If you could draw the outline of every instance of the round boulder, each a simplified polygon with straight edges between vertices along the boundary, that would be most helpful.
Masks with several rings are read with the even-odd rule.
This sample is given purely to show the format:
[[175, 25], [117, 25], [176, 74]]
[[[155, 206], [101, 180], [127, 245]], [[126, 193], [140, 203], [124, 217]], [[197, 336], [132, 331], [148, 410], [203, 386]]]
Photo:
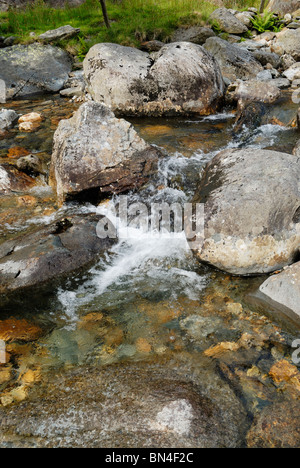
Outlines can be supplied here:
[[250, 275], [266, 273], [280, 269], [293, 262], [299, 251], [300, 237], [300, 193], [299, 189], [300, 167], [300, 161], [297, 157], [279, 152], [255, 149], [227, 150], [217, 155], [207, 166], [194, 199], [194, 203], [203, 203], [205, 207], [205, 239], [202, 247], [194, 252], [200, 261], [210, 264], [220, 269], [236, 275]]
[[95, 101], [102, 102], [111, 107], [114, 112], [125, 115], [147, 115], [152, 116], [186, 114], [210, 114], [215, 110], [224, 94], [224, 85], [220, 69], [214, 58], [199, 45], [186, 42], [179, 42], [166, 45], [153, 57], [147, 53], [135, 49], [114, 44], [98, 44], [90, 50], [84, 62], [84, 70], [90, 93]]

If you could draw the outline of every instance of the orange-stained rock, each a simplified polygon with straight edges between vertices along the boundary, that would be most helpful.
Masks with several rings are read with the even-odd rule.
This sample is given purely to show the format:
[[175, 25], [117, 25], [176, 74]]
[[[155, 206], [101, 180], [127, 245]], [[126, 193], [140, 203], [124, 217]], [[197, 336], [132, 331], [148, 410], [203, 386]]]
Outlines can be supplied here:
[[289, 363], [287, 360], [283, 359], [283, 360], [276, 362], [272, 367], [269, 373], [269, 374], [274, 381], [276, 383], [287, 382], [291, 380], [291, 379], [295, 377], [300, 376], [300, 374], [297, 367]]
[[11, 379], [12, 375], [12, 370], [11, 366], [8, 367], [0, 368], [0, 385], [1, 385], [7, 382]]
[[5, 342], [22, 340], [23, 341], [34, 341], [38, 339], [43, 333], [42, 329], [34, 324], [30, 323], [24, 319], [20, 320], [12, 318], [5, 320], [0, 322], [0, 339], [5, 341]]
[[138, 308], [141, 313], [145, 313], [148, 316], [155, 322], [158, 324], [164, 324], [169, 322], [182, 315], [184, 311], [184, 307], [176, 303], [170, 303], [166, 301], [158, 303], [146, 302], [139, 304]]
[[152, 347], [148, 340], [144, 338], [139, 338], [136, 342], [136, 347], [139, 352], [147, 354], [151, 352], [152, 348]]
[[38, 381], [41, 379], [41, 374], [39, 369], [35, 370], [28, 369], [25, 373], [20, 376], [19, 381], [20, 379], [22, 383], [28, 385]]
[[27, 196], [18, 197], [17, 202], [18, 206], [33, 206], [37, 204], [37, 200], [35, 197], [27, 195]]
[[15, 147], [11, 147], [8, 151], [7, 157], [11, 159], [19, 159], [17, 158], [28, 156], [30, 153], [25, 148], [17, 146], [13, 146]]
[[204, 352], [204, 355], [208, 357], [216, 358], [220, 357], [227, 352], [230, 351], [230, 352], [238, 350], [240, 346], [238, 343], [230, 342], [222, 342], [217, 345], [211, 348], [210, 348]]
[[43, 119], [41, 114], [34, 112], [27, 114], [20, 117], [18, 121], [19, 124], [26, 122], [30, 122], [34, 123], [37, 122], [41, 122], [42, 120]]
[[120, 328], [114, 328], [108, 332], [105, 338], [105, 342], [107, 346], [111, 347], [114, 346], [118, 346], [122, 344], [124, 338], [124, 334], [122, 329]]
[[32, 132], [38, 128], [39, 127], [39, 123], [35, 122], [23, 122], [19, 124], [19, 130], [22, 132]]

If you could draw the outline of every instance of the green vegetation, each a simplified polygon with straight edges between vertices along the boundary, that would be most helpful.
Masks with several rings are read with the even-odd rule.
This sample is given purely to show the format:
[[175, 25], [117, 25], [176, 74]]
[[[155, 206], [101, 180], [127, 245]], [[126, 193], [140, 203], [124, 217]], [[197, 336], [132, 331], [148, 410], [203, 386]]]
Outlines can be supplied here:
[[266, 12], [263, 14], [258, 14], [252, 21], [253, 30], [254, 29], [261, 33], [268, 31], [271, 31], [278, 32], [285, 26], [282, 24], [280, 24], [280, 20], [271, 13]]
[[[30, 35], [31, 31], [38, 35], [50, 29], [54, 29], [67, 24], [81, 29], [81, 36], [56, 44], [64, 47], [72, 53], [83, 59], [90, 47], [99, 42], [111, 42], [134, 46], [139, 46], [141, 42], [154, 39], [167, 41], [173, 31], [180, 26], [201, 25], [206, 24], [210, 15], [218, 6], [207, 0], [107, 0], [106, 3], [111, 27], [107, 29], [104, 23], [99, 0], [88, 0], [82, 5], [76, 8], [52, 9], [41, 0], [36, 0], [34, 4], [29, 5], [25, 10], [14, 10], [0, 14], [0, 36], [17, 36], [22, 43], [29, 43], [35, 41]], [[244, 9], [250, 6], [257, 6], [260, 0], [226, 0], [225, 6], [240, 9]]]

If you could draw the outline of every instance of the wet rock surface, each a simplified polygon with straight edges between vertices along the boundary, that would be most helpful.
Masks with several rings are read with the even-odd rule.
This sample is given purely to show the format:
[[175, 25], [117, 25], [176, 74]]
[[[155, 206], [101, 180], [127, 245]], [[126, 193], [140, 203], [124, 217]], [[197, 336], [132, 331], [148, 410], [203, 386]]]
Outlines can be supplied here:
[[131, 447], [154, 447], [158, 448], [177, 447], [236, 447], [244, 445], [243, 435], [247, 428], [245, 411], [229, 387], [215, 374], [204, 376], [194, 363], [189, 363], [191, 375], [187, 376], [184, 366], [184, 360], [176, 359], [170, 362], [164, 359], [154, 362], [127, 364], [97, 368], [79, 368], [47, 382], [39, 392], [33, 392], [26, 403], [7, 409], [0, 409], [1, 424], [0, 435], [0, 446], [29, 447]]
[[112, 108], [114, 113], [126, 115], [146, 115], [151, 116], [193, 114], [210, 114], [220, 102], [224, 92], [224, 85], [218, 65], [212, 56], [204, 50], [201, 46], [187, 42], [180, 42], [166, 45], [158, 52], [154, 59], [148, 54], [134, 49], [113, 44], [98, 44], [90, 50], [84, 61], [84, 71], [90, 93], [95, 101], [104, 103]]
[[5, 80], [7, 91], [7, 98], [20, 97], [36, 93], [53, 92], [59, 91], [67, 80], [72, 67], [72, 63], [70, 58], [66, 52], [59, 48], [48, 45], [44, 46], [40, 44], [34, 44], [30, 45], [17, 45], [0, 50], [0, 79]]
[[286, 268], [284, 271], [277, 275], [268, 278], [259, 288], [260, 296], [265, 302], [269, 301], [271, 306], [283, 309], [292, 319], [299, 321], [300, 319], [300, 263], [298, 262]]
[[75, 196], [85, 191], [93, 189], [99, 192], [119, 193], [139, 187], [145, 183], [150, 175], [154, 173], [160, 156], [159, 150], [152, 147], [139, 137], [131, 124], [124, 120], [115, 118], [114, 114], [105, 105], [89, 101], [82, 105], [72, 119], [61, 121], [54, 137], [54, 151], [52, 157], [50, 175], [52, 185], [56, 187], [57, 193], [60, 200], [64, 200], [68, 197]]
[[13, 166], [6, 164], [2, 164], [4, 165], [0, 165], [0, 195], [9, 192], [21, 192], [28, 189], [32, 188], [35, 184], [35, 180], [29, 176], [13, 167]]
[[114, 240], [102, 239], [98, 238], [96, 228], [101, 217], [93, 215], [85, 215], [69, 218], [64, 218], [46, 227], [38, 229], [32, 233], [1, 244], [0, 249], [0, 292], [3, 293], [23, 288], [36, 286], [64, 274], [70, 273], [95, 262], [103, 252], [113, 245]]
[[199, 259], [231, 273], [243, 275], [265, 273], [274, 271], [292, 263], [298, 251], [299, 235], [299, 224], [298, 215], [300, 198], [297, 179], [300, 168], [298, 159], [293, 156], [272, 151], [246, 149], [244, 150], [228, 150], [220, 153], [208, 164], [196, 194], [194, 201], [200, 203], [205, 203], [206, 214], [205, 225], [205, 240], [203, 246], [195, 253]]
[[292, 448], [299, 447], [300, 441], [299, 419], [300, 411], [299, 402], [296, 401], [289, 404], [282, 402], [276, 405], [271, 405], [264, 410], [263, 410], [261, 415], [257, 417], [247, 437], [248, 444], [249, 448]]

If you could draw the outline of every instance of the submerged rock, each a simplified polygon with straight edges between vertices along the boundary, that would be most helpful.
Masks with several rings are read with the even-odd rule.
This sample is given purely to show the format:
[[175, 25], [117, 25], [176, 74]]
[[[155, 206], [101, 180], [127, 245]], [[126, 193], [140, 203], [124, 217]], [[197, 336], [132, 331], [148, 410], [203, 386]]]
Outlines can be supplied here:
[[53, 377], [49, 383], [48, 378], [40, 392], [33, 393], [27, 402], [10, 408], [0, 408], [1, 425], [0, 430], [0, 446], [29, 447], [93, 447], [138, 448], [144, 447], [163, 448], [173, 447], [194, 448], [239, 447], [243, 445], [247, 427], [245, 410], [233, 392], [215, 373], [202, 370], [197, 363], [192, 372], [186, 373], [186, 366], [193, 367], [192, 361], [183, 365], [178, 358], [171, 363], [163, 359], [138, 363], [109, 366], [102, 368], [79, 368], [59, 377]]
[[135, 49], [114, 44], [99, 44], [91, 48], [84, 62], [84, 70], [89, 90], [95, 101], [102, 102], [111, 107], [112, 111], [124, 115], [149, 115], [153, 116], [185, 114], [208, 114], [215, 110], [224, 94], [224, 85], [218, 65], [212, 56], [200, 46], [187, 42], [179, 42], [166, 45], [156, 54], [154, 60], [149, 54]]
[[52, 157], [50, 172], [50, 183], [56, 187], [59, 200], [77, 196], [88, 190], [93, 190], [100, 194], [105, 192], [112, 193], [118, 193], [139, 187], [147, 181], [149, 176], [155, 172], [160, 154], [159, 150], [147, 144], [136, 132], [130, 123], [122, 119], [117, 119], [106, 105], [89, 101], [81, 106], [71, 119], [60, 121], [59, 125], [54, 137], [54, 149]]
[[6, 84], [8, 98], [25, 96], [30, 94], [59, 91], [67, 80], [72, 67], [72, 63], [67, 53], [59, 48], [48, 45], [34, 44], [30, 45], [18, 45], [0, 50], [0, 79], [4, 80]]
[[259, 288], [259, 297], [265, 302], [274, 308], [280, 309], [295, 320], [300, 321], [300, 264], [299, 262], [286, 268], [284, 271], [277, 275], [272, 276], [265, 281]]
[[299, 212], [300, 208], [300, 195], [298, 182], [300, 174], [300, 164], [299, 159], [292, 155], [271, 151], [252, 149], [227, 150], [220, 153], [208, 164], [195, 196], [194, 203], [205, 203], [205, 239], [202, 247], [194, 252], [199, 260], [207, 263], [233, 274], [242, 275], [251, 275], [271, 272], [280, 269], [293, 262], [299, 250], [300, 234]]
[[237, 80], [237, 79], [248, 80], [256, 77], [259, 72], [263, 71], [263, 66], [257, 61], [252, 53], [245, 49], [243, 49], [220, 38], [216, 37], [212, 37], [207, 40], [204, 46], [206, 50], [212, 54], [218, 62], [223, 76], [233, 82]]
[[94, 215], [84, 215], [60, 220], [46, 227], [38, 229], [34, 232], [4, 243], [0, 245], [0, 293], [12, 291], [27, 287], [32, 287], [87, 266], [98, 259], [101, 254], [113, 244], [115, 240], [107, 239], [103, 240], [98, 237], [96, 230], [97, 224], [101, 217]]
[[261, 126], [270, 124], [293, 128], [297, 125], [297, 105], [292, 106], [290, 103], [290, 96], [282, 94], [282, 96], [277, 101], [269, 103], [265, 103], [257, 101], [249, 102], [244, 102], [240, 107], [239, 105], [233, 131], [235, 135], [240, 135], [244, 133], [245, 140], [251, 137], [251, 131], [258, 129]]
[[290, 401], [289, 403], [282, 402], [266, 407], [259, 416], [257, 416], [251, 429], [247, 437], [248, 447], [251, 448], [295, 448], [300, 446], [300, 430], [299, 426], [300, 408], [299, 402]]

